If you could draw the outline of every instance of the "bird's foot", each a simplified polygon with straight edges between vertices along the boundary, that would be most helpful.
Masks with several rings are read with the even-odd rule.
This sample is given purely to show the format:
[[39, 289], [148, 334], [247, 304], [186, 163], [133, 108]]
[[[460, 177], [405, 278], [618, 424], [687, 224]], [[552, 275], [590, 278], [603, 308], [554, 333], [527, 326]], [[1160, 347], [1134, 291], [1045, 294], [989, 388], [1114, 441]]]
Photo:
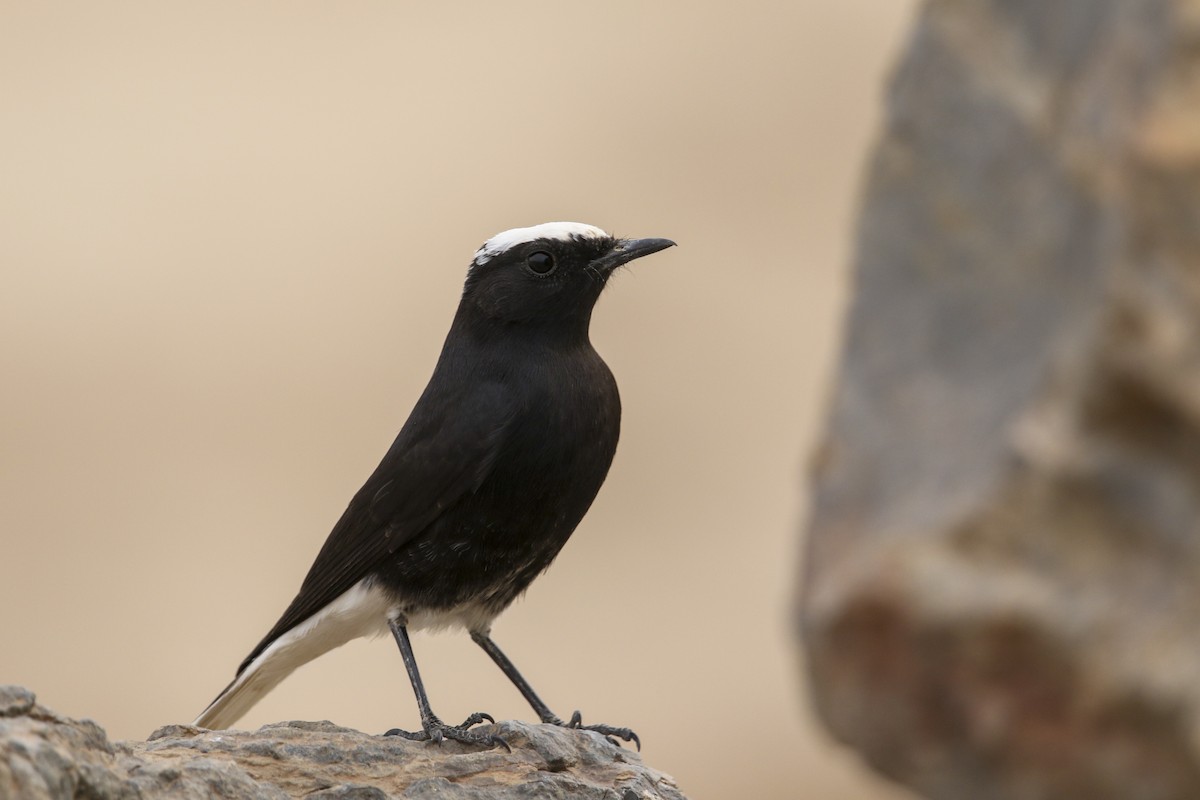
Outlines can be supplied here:
[[502, 747], [511, 753], [511, 748], [504, 739], [498, 736], [469, 730], [472, 726], [485, 722], [494, 723], [494, 719], [486, 713], [477, 712], [472, 714], [458, 726], [447, 725], [434, 715], [423, 721], [423, 731], [411, 732], [396, 728], [387, 731], [384, 736], [396, 736], [415, 741], [430, 741], [438, 743], [446, 739], [488, 747]]
[[573, 713], [569, 721], [564, 721], [556, 716], [542, 720], [546, 723], [574, 729], [594, 731], [608, 738], [611, 743], [620, 746], [613, 737], [621, 739], [627, 742], [633, 742], [640, 752], [640, 740], [636, 733], [629, 728], [617, 727], [604, 724], [583, 725], [581, 714], [578, 710]]

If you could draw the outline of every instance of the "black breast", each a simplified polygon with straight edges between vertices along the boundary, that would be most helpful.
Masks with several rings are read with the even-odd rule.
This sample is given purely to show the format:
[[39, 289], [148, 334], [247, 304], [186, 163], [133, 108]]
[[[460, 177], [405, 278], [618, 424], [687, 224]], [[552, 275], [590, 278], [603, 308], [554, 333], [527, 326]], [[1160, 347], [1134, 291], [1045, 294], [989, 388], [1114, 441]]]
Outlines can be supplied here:
[[461, 498], [375, 571], [375, 580], [395, 593], [406, 613], [452, 610], [470, 605], [498, 613], [526, 589], [531, 581], [551, 563], [595, 499], [611, 464], [619, 436], [620, 403], [614, 378], [599, 356], [588, 346], [585, 351], [528, 360], [524, 369], [508, 379], [521, 381], [522, 407], [506, 436], [489, 474], [476, 491]]

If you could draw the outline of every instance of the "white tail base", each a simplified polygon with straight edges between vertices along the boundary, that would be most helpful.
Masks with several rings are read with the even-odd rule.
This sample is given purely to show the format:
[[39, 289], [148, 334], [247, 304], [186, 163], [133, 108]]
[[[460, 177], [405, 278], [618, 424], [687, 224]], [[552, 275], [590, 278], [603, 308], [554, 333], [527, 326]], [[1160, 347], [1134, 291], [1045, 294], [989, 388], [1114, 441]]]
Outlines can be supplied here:
[[388, 631], [388, 619], [398, 615], [395, 601], [383, 591], [364, 580], [359, 582], [320, 611], [279, 637], [256, 658], [210, 705], [192, 724], [211, 729], [224, 729], [232, 725], [263, 697], [297, 668], [319, 656], [356, 638], [378, 636]]

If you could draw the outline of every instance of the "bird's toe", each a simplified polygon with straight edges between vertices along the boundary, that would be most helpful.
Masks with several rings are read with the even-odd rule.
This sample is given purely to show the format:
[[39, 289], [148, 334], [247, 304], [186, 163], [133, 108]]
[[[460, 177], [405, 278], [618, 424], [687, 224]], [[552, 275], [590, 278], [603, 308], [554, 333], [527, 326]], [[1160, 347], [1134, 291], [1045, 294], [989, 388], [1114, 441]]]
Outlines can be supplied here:
[[407, 731], [399, 728], [394, 728], [385, 732], [383, 735], [389, 737], [397, 737], [415, 741], [423, 741], [429, 738], [428, 734], [424, 731], [414, 732]]
[[456, 726], [447, 726], [441, 731], [445, 737], [459, 742], [487, 747], [501, 747], [511, 753], [511, 748], [505, 740], [498, 736], [481, 732], [468, 730], [464, 727]]
[[495, 721], [491, 715], [484, 712], [475, 712], [465, 719], [458, 727], [463, 729], [467, 729], [475, 725], [480, 724], [485, 721], [494, 725]]
[[396, 736], [414, 741], [429, 741], [435, 743], [440, 743], [447, 739], [468, 744], [490, 747], [502, 747], [511, 753], [511, 748], [504, 739], [496, 735], [470, 730], [472, 726], [477, 725], [485, 721], [494, 723], [494, 719], [486, 713], [476, 712], [467, 718], [461, 725], [455, 726], [448, 725], [435, 718], [424, 723], [422, 731], [412, 732], [397, 728], [387, 731], [384, 736]]
[[628, 728], [608, 725], [600, 723], [587, 725], [583, 724], [581, 712], [576, 710], [568, 721], [564, 723], [557, 717], [546, 721], [563, 727], [581, 730], [587, 730], [596, 732], [606, 737], [614, 744], [618, 744], [612, 737], [618, 738], [628, 742], [633, 742], [640, 752], [640, 739], [634, 731]]

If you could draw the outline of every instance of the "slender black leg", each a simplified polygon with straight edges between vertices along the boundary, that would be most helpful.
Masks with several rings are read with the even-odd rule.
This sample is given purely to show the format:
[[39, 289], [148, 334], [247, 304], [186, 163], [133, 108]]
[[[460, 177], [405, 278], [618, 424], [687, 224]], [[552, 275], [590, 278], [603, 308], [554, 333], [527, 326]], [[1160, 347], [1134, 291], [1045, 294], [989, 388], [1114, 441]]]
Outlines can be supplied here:
[[433, 714], [416, 662], [405, 626], [398, 620], [389, 620], [389, 626], [399, 647], [418, 704], [423, 730], [419, 732], [409, 732], [398, 728], [387, 731], [386, 736], [400, 736], [411, 740], [440, 742], [447, 738], [466, 743], [490, 746], [502, 746], [507, 750], [511, 750], [506, 742], [499, 737], [467, 730], [472, 726], [486, 721], [494, 723], [494, 719], [486, 713], [474, 713], [458, 726], [447, 725]]
[[551, 711], [535, 692], [531, 686], [486, 632], [471, 631], [472, 638], [491, 658], [494, 662], [516, 687], [538, 715], [543, 723], [595, 731], [609, 737], [615, 736], [626, 741], [633, 741], [640, 751], [640, 739], [632, 730], [603, 724], [583, 725], [580, 711], [575, 711], [570, 720], [565, 722]]

